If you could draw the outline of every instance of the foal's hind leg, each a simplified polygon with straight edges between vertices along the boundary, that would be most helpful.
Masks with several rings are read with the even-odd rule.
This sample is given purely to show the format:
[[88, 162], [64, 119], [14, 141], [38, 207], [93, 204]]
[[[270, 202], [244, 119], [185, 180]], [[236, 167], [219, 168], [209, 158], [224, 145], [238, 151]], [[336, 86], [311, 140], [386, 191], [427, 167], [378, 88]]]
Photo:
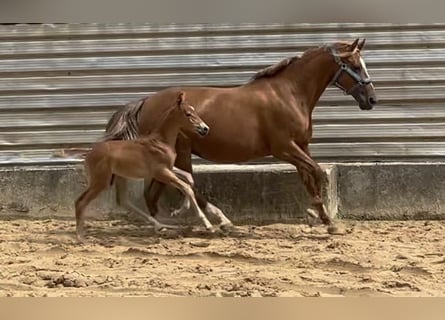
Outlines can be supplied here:
[[208, 231], [214, 231], [212, 224], [208, 220], [201, 210], [197, 203], [192, 187], [188, 184], [179, 179], [170, 169], [165, 169], [155, 175], [155, 179], [167, 185], [171, 185], [180, 190], [185, 196], [189, 198], [192, 206]]
[[153, 217], [137, 207], [137, 206], [130, 202], [128, 195], [128, 188], [127, 181], [124, 177], [115, 176], [116, 200], [117, 204], [130, 211], [136, 213], [140, 215], [146, 219], [154, 225], [155, 231], [159, 231], [163, 229], [169, 228], [173, 229], [178, 227], [160, 223], [160, 222]]
[[[101, 182], [99, 181], [94, 181], [91, 183], [89, 183], [88, 187], [78, 198], [75, 202], [76, 226], [77, 237], [79, 241], [84, 242], [84, 219], [85, 221], [84, 214], [85, 210], [89, 203], [93, 200], [105, 189], [106, 189], [109, 183], [108, 181]], [[91, 178], [94, 179], [94, 177]]]

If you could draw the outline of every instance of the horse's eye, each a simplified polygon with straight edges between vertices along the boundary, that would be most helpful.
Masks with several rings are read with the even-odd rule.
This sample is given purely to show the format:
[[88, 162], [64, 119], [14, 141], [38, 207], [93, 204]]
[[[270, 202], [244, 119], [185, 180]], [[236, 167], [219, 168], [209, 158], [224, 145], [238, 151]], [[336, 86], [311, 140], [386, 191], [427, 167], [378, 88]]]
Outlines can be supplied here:
[[189, 112], [187, 112], [186, 115], [188, 117], [192, 116], [193, 115]]

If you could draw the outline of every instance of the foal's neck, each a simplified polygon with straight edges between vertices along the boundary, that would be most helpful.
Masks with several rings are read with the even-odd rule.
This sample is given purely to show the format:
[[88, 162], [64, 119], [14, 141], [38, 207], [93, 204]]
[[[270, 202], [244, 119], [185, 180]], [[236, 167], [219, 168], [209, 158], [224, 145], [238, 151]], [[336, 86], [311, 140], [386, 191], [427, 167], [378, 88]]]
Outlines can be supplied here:
[[165, 143], [174, 148], [176, 141], [178, 135], [180, 130], [180, 124], [178, 118], [177, 110], [169, 110], [161, 120], [156, 128], [152, 131], [151, 136], [156, 136], [160, 140]]

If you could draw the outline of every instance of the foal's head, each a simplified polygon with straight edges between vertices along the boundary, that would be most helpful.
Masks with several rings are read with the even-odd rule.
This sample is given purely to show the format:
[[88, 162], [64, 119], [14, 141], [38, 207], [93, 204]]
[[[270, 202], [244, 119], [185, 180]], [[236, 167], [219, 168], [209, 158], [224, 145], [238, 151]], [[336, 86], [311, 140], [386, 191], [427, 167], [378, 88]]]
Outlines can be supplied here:
[[370, 78], [364, 61], [361, 55], [361, 50], [363, 49], [365, 42], [365, 38], [361, 42], [357, 39], [352, 43], [337, 42], [332, 46], [328, 47], [334, 57], [335, 62], [340, 66], [332, 81], [332, 83], [344, 91], [345, 94], [349, 94], [353, 96], [355, 100], [359, 103], [359, 107], [364, 110], [370, 110], [377, 102], [375, 91], [375, 88]]
[[201, 136], [206, 136], [209, 131], [209, 126], [200, 118], [195, 109], [186, 99], [185, 92], [181, 91], [177, 97], [176, 106], [176, 111], [179, 111], [180, 117], [180, 121], [181, 129], [188, 130], [193, 130]]

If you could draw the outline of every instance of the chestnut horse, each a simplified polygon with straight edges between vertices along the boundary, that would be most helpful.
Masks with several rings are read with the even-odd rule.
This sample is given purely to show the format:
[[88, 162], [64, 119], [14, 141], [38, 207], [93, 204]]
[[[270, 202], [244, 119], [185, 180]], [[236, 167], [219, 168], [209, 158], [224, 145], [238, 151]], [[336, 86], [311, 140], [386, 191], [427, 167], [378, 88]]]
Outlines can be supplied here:
[[181, 92], [164, 102], [167, 107], [156, 128], [148, 135], [133, 140], [119, 141], [103, 141], [95, 144], [85, 157], [85, 169], [88, 179], [88, 186], [75, 202], [76, 223], [78, 240], [83, 241], [84, 211], [88, 204], [113, 183], [113, 178], [116, 178], [117, 201], [127, 209], [135, 212], [145, 217], [155, 226], [155, 230], [172, 227], [160, 223], [153, 217], [138, 208], [127, 199], [127, 190], [126, 179], [153, 179], [174, 187], [182, 192], [187, 197], [183, 205], [186, 210], [191, 204], [208, 231], [214, 229], [197, 204], [192, 187], [178, 178], [177, 174], [183, 175], [179, 169], [173, 167], [176, 157], [175, 144], [180, 129], [189, 129], [201, 136], [206, 136], [209, 131], [209, 127], [198, 115], [194, 107], [185, 100], [185, 93]]
[[[375, 91], [361, 54], [365, 41], [357, 39], [353, 42], [339, 42], [306, 50], [301, 57], [291, 57], [256, 73], [250, 81], [239, 86], [227, 88], [211, 87], [173, 87], [167, 88], [135, 104], [129, 104], [114, 113], [108, 123], [105, 135], [106, 139], [130, 139], [135, 136], [149, 134], [159, 121], [159, 115], [165, 107], [167, 102], [181, 90], [185, 91], [200, 116], [212, 128], [206, 139], [198, 139], [187, 131], [178, 137], [176, 145], [177, 156], [175, 166], [192, 174], [191, 154], [193, 154], [210, 161], [222, 163], [238, 163], [271, 155], [280, 160], [293, 164], [296, 168], [311, 198], [311, 205], [306, 212], [311, 216], [319, 217], [331, 233], [335, 233], [336, 228], [332, 220], [328, 215], [322, 201], [322, 187], [323, 171], [311, 156], [308, 146], [312, 137], [312, 113], [321, 95], [331, 83], [355, 99], [362, 110], [371, 110], [377, 101]], [[164, 186], [158, 182], [147, 180], [144, 195], [147, 206], [153, 215], [157, 210], [156, 204]], [[221, 210], [209, 202], [195, 190], [199, 206], [208, 214], [212, 214], [220, 218], [222, 226], [233, 226]]]

